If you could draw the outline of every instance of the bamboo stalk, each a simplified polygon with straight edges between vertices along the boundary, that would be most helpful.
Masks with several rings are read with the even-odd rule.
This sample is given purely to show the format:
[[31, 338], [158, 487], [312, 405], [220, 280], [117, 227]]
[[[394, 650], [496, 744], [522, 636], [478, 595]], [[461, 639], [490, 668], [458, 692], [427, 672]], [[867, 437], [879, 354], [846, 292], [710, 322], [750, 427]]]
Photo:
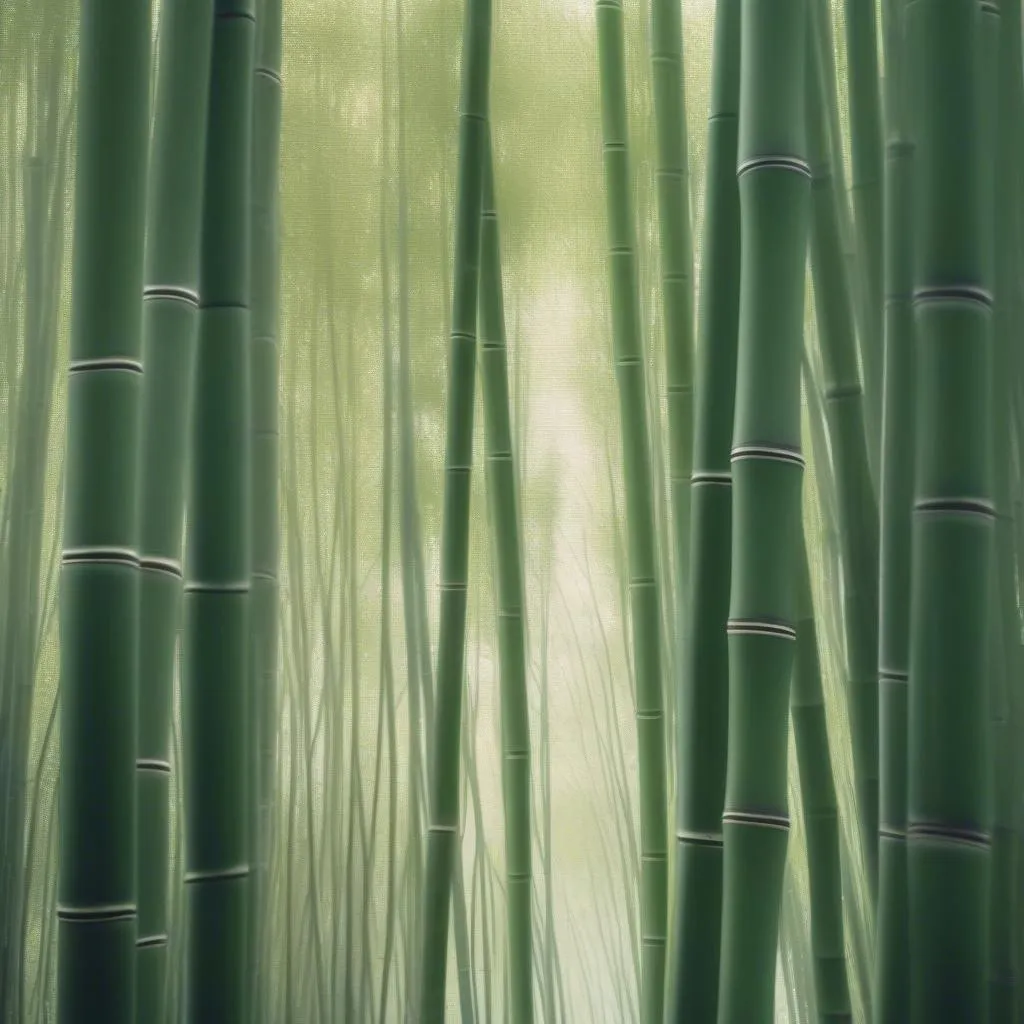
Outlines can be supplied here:
[[251, 552], [251, 440], [250, 229], [253, 65], [255, 29], [254, 0], [215, 0], [201, 248], [199, 337], [197, 350], [186, 553], [183, 659], [183, 737], [185, 752], [186, 855], [184, 868], [189, 920], [185, 1012], [190, 1021], [229, 1024], [246, 1020], [249, 889], [249, 675], [248, 671]]
[[72, 302], [64, 498], [64, 546], [61, 582], [61, 828], [57, 906], [58, 950], [57, 1021], [101, 1020], [110, 1024], [130, 1024], [135, 1014], [135, 948], [137, 921], [135, 782], [139, 579], [137, 495], [139, 406], [141, 398], [141, 306], [150, 73], [150, 3], [133, 0], [84, 0], [80, 13], [78, 114]]
[[773, 1021], [777, 941], [788, 836], [787, 781], [789, 694], [795, 644], [793, 577], [801, 524], [800, 379], [808, 225], [810, 210], [810, 172], [805, 157], [804, 101], [808, 14], [804, 0], [743, 0], [738, 157], [742, 250], [735, 422], [732, 452], [733, 503], [731, 592], [729, 614], [729, 731], [724, 818], [724, 875], [718, 1017], [720, 1024], [742, 1021], [757, 1024]]
[[987, 683], [991, 584], [993, 565], [991, 295], [985, 275], [991, 262], [992, 217], [985, 215], [985, 172], [991, 161], [980, 122], [979, 9], [971, 0], [917, 0], [910, 18], [911, 122], [915, 145], [915, 242], [914, 317], [917, 336], [916, 441], [911, 586], [907, 858], [909, 902], [910, 1019], [915, 1024], [941, 1019], [950, 1022], [988, 1020], [989, 894], [991, 862], [990, 696]]

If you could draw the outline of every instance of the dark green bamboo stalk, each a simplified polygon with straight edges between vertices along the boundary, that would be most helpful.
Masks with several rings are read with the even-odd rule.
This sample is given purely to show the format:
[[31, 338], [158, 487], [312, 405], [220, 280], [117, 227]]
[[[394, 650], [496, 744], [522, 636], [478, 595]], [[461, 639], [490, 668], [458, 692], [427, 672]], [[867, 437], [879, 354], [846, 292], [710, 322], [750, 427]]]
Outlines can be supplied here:
[[722, 944], [718, 1012], [719, 1024], [766, 1024], [773, 1019], [777, 939], [789, 824], [787, 808], [787, 750], [790, 684], [794, 655], [794, 569], [799, 551], [803, 460], [800, 450], [800, 367], [804, 314], [804, 286], [810, 199], [810, 171], [805, 159], [804, 90], [808, 9], [804, 0], [743, 0], [738, 158], [741, 223], [741, 276], [735, 422], [732, 453], [733, 492], [731, 597], [729, 615], [729, 726], [727, 778], [723, 819], [724, 853]]
[[[823, 34], [812, 24], [807, 71], [808, 154], [812, 171], [812, 219], [810, 247], [818, 337], [822, 360], [825, 404], [835, 482], [842, 563], [842, 592], [846, 646], [847, 700], [853, 745], [854, 773], [861, 844], [872, 894], [877, 886], [878, 773], [878, 689], [876, 675], [878, 617], [878, 519], [865, 426], [863, 390], [858, 369], [853, 305], [842, 249], [841, 229], [825, 109]], [[810, 6], [813, 24], [830, 15], [817, 0]]]
[[250, 404], [252, 391], [249, 297], [252, 137], [252, 91], [255, 24], [253, 0], [215, 0], [201, 251], [199, 335], [196, 364], [184, 612], [183, 700], [186, 830], [185, 880], [188, 896], [188, 935], [186, 1015], [190, 1021], [229, 1024], [246, 1020], [249, 876], [248, 793], [248, 675], [251, 532]]
[[492, 143], [490, 137], [484, 141], [480, 270], [480, 371], [485, 427], [485, 456], [496, 578], [506, 859], [507, 948], [509, 1016], [513, 1024], [530, 1024], [533, 1019], [533, 974], [530, 740], [522, 561], [520, 548], [516, 464], [513, 450], [499, 228], [496, 208]]
[[796, 584], [796, 653], [790, 701], [797, 756], [810, 886], [810, 938], [818, 1019], [823, 1024], [853, 1023], [847, 976], [843, 918], [838, 809], [823, 696], [817, 632], [815, 622], [807, 548], [803, 540], [797, 553]]
[[1001, 0], [997, 51], [991, 58], [998, 66], [998, 76], [987, 99], [994, 115], [995, 149], [994, 174], [995, 251], [994, 368], [994, 487], [996, 560], [994, 682], [998, 688], [993, 705], [993, 746], [996, 790], [992, 874], [992, 955], [990, 964], [991, 1022], [1019, 1021], [1019, 910], [1018, 875], [1020, 859], [1020, 840], [1016, 826], [1021, 800], [1017, 748], [1020, 690], [1020, 630], [1015, 583], [1011, 467], [1012, 424], [1011, 401], [1014, 349], [1019, 333], [1020, 240], [1016, 228], [1020, 215], [1020, 140], [1016, 120], [1022, 95], [1022, 69], [1020, 61], [1020, 0]]
[[250, 703], [249, 794], [250, 863], [252, 867], [249, 934], [252, 938], [250, 998], [253, 1013], [262, 1013], [266, 1003], [265, 938], [267, 930], [269, 857], [275, 793], [279, 644], [278, 612], [280, 543], [279, 506], [278, 346], [280, 289], [279, 158], [281, 115], [282, 0], [260, 0], [252, 100], [253, 108], [251, 222], [251, 482], [250, 649], [249, 680]]
[[911, 123], [915, 146], [915, 270], [914, 315], [917, 334], [915, 471], [911, 589], [908, 793], [908, 865], [911, 1022], [988, 1020], [989, 895], [991, 856], [990, 694], [988, 684], [993, 531], [992, 478], [991, 294], [984, 280], [991, 261], [991, 216], [985, 217], [985, 168], [991, 160], [980, 124], [979, 10], [972, 0], [917, 0], [910, 16]]
[[642, 958], [641, 977], [641, 1020], [646, 1024], [660, 1024], [663, 1015], [667, 917], [667, 819], [661, 633], [650, 451], [635, 250], [635, 231], [630, 182], [622, 0], [596, 0], [613, 350], [618, 393], [628, 541], [627, 550], [639, 774], [641, 851], [640, 916]]
[[907, 921], [907, 760], [911, 539], [914, 463], [914, 331], [912, 307], [912, 149], [907, 131], [906, 0], [888, 0], [883, 8], [887, 67], [885, 87], [887, 141], [885, 171], [885, 288], [883, 425], [880, 476], [879, 647], [878, 655], [880, 784], [879, 877], [872, 1001], [875, 1024], [897, 1024], [909, 1018], [909, 973]]
[[455, 847], [459, 840], [459, 760], [468, 578], [470, 489], [476, 367], [476, 343], [483, 149], [487, 130], [491, 34], [491, 0], [465, 0], [460, 111], [458, 202], [455, 227], [455, 273], [453, 294], [446, 425], [444, 501], [441, 542], [441, 600], [434, 714], [426, 868], [419, 1000], [421, 1024], [440, 1024], [444, 1014], [448, 942], [448, 928]]
[[143, 379], [140, 477], [141, 499], [140, 554], [141, 558], [138, 738], [137, 758], [139, 930], [137, 945], [137, 1022], [163, 1020], [167, 988], [169, 916], [170, 728], [175, 657], [181, 620], [182, 574], [181, 566], [191, 390], [198, 320], [199, 255], [213, 18], [211, 0], [194, 0], [163, 6], [150, 176], [143, 321]]
[[736, 169], [741, 7], [739, 0], [719, 0], [716, 6], [709, 126], [702, 285], [700, 295], [689, 564], [690, 591], [686, 607], [687, 646], [682, 655], [682, 691], [677, 709], [678, 765], [675, 908], [672, 943], [674, 958], [669, 984], [668, 1022], [716, 1020], [721, 926], [722, 860], [721, 818], [724, 798], [728, 723], [728, 645], [725, 628], [728, 617], [732, 497], [730, 463], [736, 372], [740, 254], [739, 203]]
[[141, 333], [146, 166], [149, 122], [150, 4], [145, 0], [83, 0], [80, 10], [78, 116], [72, 300], [64, 498], [64, 549], [61, 585], [61, 791], [57, 1017], [61, 1024], [89, 1020], [129, 1024], [135, 1013], [135, 943], [137, 930], [135, 781], [139, 580], [137, 494], [139, 408], [142, 388]]

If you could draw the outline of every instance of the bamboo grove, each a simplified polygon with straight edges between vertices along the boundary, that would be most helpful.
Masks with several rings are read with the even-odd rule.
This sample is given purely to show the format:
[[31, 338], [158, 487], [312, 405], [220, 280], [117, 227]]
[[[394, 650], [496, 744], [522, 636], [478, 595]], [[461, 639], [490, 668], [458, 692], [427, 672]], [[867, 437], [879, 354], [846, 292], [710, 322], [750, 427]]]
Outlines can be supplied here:
[[0, 5], [0, 1024], [374, 1022], [692, 1024], [1024, 1022], [1024, 655], [1024, 54], [1020, 0], [525, 0], [10, 0]]

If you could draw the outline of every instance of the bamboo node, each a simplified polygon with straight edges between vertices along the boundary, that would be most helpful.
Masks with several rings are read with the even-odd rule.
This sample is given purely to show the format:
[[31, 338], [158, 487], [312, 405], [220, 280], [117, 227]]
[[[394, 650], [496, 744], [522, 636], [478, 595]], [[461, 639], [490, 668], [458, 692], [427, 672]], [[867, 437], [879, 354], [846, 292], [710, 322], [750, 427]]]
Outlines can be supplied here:
[[134, 920], [137, 916], [137, 905], [133, 903], [122, 903], [120, 904], [105, 904], [77, 907], [58, 904], [57, 909], [57, 920], [67, 923], [108, 923]]
[[69, 374], [99, 371], [115, 371], [142, 374], [143, 368], [141, 361], [126, 357], [113, 356], [87, 359], [79, 359], [71, 360], [69, 364]]
[[786, 445], [749, 443], [745, 444], [735, 445], [732, 449], [730, 458], [732, 462], [751, 459], [771, 460], [791, 463], [804, 468], [805, 461], [799, 447]]
[[737, 178], [752, 171], [774, 169], [791, 171], [811, 178], [811, 168], [807, 161], [798, 156], [781, 155], [766, 155], [750, 158], [740, 163], [737, 169]]
[[787, 815], [769, 814], [763, 814], [755, 812], [746, 812], [734, 810], [726, 810], [722, 816], [723, 824], [730, 824], [772, 829], [782, 831], [788, 831], [790, 827], [790, 821]]
[[199, 294], [194, 290], [184, 286], [170, 285], [149, 285], [143, 288], [143, 300], [158, 299], [173, 300], [182, 302], [189, 306], [199, 308]]
[[790, 623], [779, 620], [763, 619], [729, 619], [726, 628], [727, 634], [736, 636], [747, 635], [755, 635], [773, 637], [790, 640], [795, 640], [797, 635], [795, 627]]
[[250, 873], [250, 865], [246, 863], [218, 870], [187, 872], [184, 877], [185, 884], [192, 884], [223, 881], [248, 877]]

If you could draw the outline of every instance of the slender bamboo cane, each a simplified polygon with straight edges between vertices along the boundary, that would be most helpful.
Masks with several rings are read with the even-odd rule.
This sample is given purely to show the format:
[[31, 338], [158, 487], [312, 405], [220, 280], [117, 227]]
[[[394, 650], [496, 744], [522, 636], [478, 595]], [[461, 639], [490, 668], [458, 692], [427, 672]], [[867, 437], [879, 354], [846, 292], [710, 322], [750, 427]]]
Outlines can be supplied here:
[[667, 824], [664, 723], [659, 600], [644, 366], [641, 356], [640, 308], [637, 282], [634, 217], [631, 202], [622, 0], [597, 0], [597, 20], [613, 348], [618, 389], [623, 471], [625, 485], [630, 616], [632, 628], [640, 801], [641, 867], [640, 919], [642, 956], [641, 981], [641, 1020], [646, 1024], [660, 1023], [663, 1013], [667, 918]]
[[797, 555], [796, 579], [797, 639], [791, 698], [791, 709], [796, 747], [810, 887], [810, 939], [818, 1019], [824, 1024], [852, 1023], [844, 936], [838, 811], [824, 700], [807, 547], [803, 539]]
[[880, 785], [879, 874], [873, 990], [873, 1020], [878, 1024], [905, 1022], [909, 1015], [906, 830], [907, 818], [907, 752], [911, 538], [914, 450], [914, 368], [912, 294], [911, 183], [913, 152], [907, 130], [908, 75], [905, 0], [888, 0], [883, 9], [887, 67], [885, 87], [887, 138], [885, 174], [885, 291], [883, 424], [880, 483], [879, 641], [878, 645]]
[[144, 0], [83, 0], [80, 12], [78, 114], [72, 301], [64, 497], [64, 548], [61, 587], [61, 798], [58, 924], [57, 1020], [64, 1024], [86, 1020], [128, 1024], [135, 1013], [135, 945], [137, 925], [135, 781], [139, 580], [137, 494], [139, 408], [142, 388], [141, 339], [146, 164], [149, 120], [150, 4]]
[[396, 0], [397, 128], [398, 191], [397, 204], [398, 289], [399, 293], [397, 388], [398, 392], [399, 522], [402, 595], [408, 684], [409, 720], [408, 791], [410, 820], [409, 827], [409, 865], [408, 940], [405, 958], [407, 1005], [415, 1005], [417, 985], [416, 960], [413, 950], [421, 932], [420, 903], [418, 897], [422, 887], [423, 867], [422, 824], [426, 816], [426, 775], [423, 734], [423, 675], [421, 671], [422, 643], [427, 649], [425, 661], [429, 666], [429, 639], [420, 637], [419, 600], [416, 572], [418, 540], [415, 434], [413, 424], [410, 306], [409, 229], [406, 138], [404, 13], [402, 0]]
[[201, 251], [199, 336], [196, 362], [184, 610], [183, 709], [185, 755], [186, 860], [185, 877], [189, 918], [185, 1013], [190, 1021], [227, 1023], [246, 1020], [249, 879], [248, 786], [248, 672], [251, 535], [250, 431], [251, 365], [249, 298], [253, 59], [255, 27], [253, 0], [215, 0]]
[[694, 402], [693, 362], [694, 330], [689, 180], [682, 44], [682, 6], [680, 0], [655, 0], [651, 4], [650, 40], [654, 110], [657, 140], [657, 185], [662, 301], [665, 341], [669, 471], [672, 541], [674, 556], [674, 601], [665, 603], [676, 610], [669, 635], [675, 638], [677, 650], [667, 653], [666, 665], [676, 665], [682, 655], [681, 642], [690, 549], [690, 519]]
[[834, 472], [842, 564], [842, 595], [846, 641], [847, 699], [853, 745], [854, 773], [860, 838], [872, 894], [877, 886], [878, 777], [878, 690], [876, 674], [878, 617], [878, 519], [865, 426], [863, 391], [858, 367], [852, 299], [842, 251], [841, 229], [825, 109], [823, 34], [815, 29], [818, 21], [830, 15], [817, 0], [811, 5], [812, 37], [809, 41], [807, 77], [808, 154], [812, 170], [812, 221], [810, 251], [819, 344], [822, 358], [826, 413]]
[[719, 0], [716, 6], [708, 135], [708, 155], [702, 281], [700, 295], [689, 563], [690, 591], [686, 607], [686, 648], [682, 655], [682, 689], [677, 712], [679, 780], [677, 793], [676, 884], [672, 944], [674, 958], [670, 980], [667, 1021], [714, 1021], [717, 1012], [722, 880], [722, 814], [725, 786], [728, 721], [728, 646], [725, 629], [728, 617], [732, 490], [729, 457], [733, 424], [740, 278], [739, 193], [735, 174], [739, 101], [740, 0]]
[[509, 1017], [514, 1024], [530, 1024], [533, 1019], [533, 973], [530, 740], [522, 561], [520, 546], [516, 467], [512, 436], [499, 229], [495, 195], [492, 140], [484, 141], [480, 270], [480, 372], [485, 424], [485, 450], [491, 526], [493, 530], [496, 574], [506, 858], [507, 944]]
[[911, 8], [908, 42], [913, 84], [910, 111], [915, 144], [915, 324], [917, 333], [915, 470], [911, 588], [908, 789], [908, 865], [911, 1022], [988, 1020], [989, 892], [991, 860], [991, 779], [989, 731], [988, 652], [993, 540], [992, 463], [991, 294], [984, 281], [990, 260], [991, 217], [984, 216], [984, 167], [991, 161], [980, 126], [979, 9], [972, 0], [919, 0]]
[[390, 993], [388, 987], [393, 951], [395, 915], [395, 880], [397, 789], [397, 753], [395, 741], [395, 720], [394, 675], [391, 627], [391, 588], [394, 463], [394, 385], [390, 251], [388, 243], [388, 195], [391, 173], [389, 131], [391, 118], [389, 69], [387, 57], [388, 0], [384, 0], [382, 7], [382, 160], [380, 228], [381, 289], [382, 303], [382, 418], [382, 493], [380, 647], [380, 699], [378, 705], [377, 753], [371, 834], [376, 834], [375, 824], [385, 725], [389, 752], [388, 777], [388, 832], [386, 848], [387, 876], [385, 887], [385, 930], [379, 1001], [379, 1023], [385, 1024]]
[[160, 1021], [164, 1015], [167, 980], [169, 917], [168, 897], [170, 840], [170, 727], [175, 659], [181, 621], [182, 573], [181, 567], [190, 406], [197, 331], [200, 239], [213, 17], [211, 0], [164, 5], [160, 37], [160, 51], [151, 160], [143, 320], [143, 355], [142, 440], [140, 448], [141, 525], [140, 548], [141, 567], [139, 677], [140, 684], [137, 764], [139, 909], [137, 1021]]
[[280, 273], [279, 157], [282, 91], [281, 86], [282, 0], [260, 0], [253, 91], [251, 246], [251, 460], [251, 562], [250, 707], [250, 809], [251, 917], [248, 931], [252, 937], [250, 999], [253, 1014], [266, 1009], [266, 974], [264, 967], [270, 845], [275, 798], [279, 626], [278, 621], [280, 541], [278, 480], [279, 466], [278, 389]]
[[24, 911], [27, 863], [24, 830], [32, 809], [28, 799], [28, 774], [33, 697], [36, 692], [39, 660], [40, 578], [48, 432], [53, 388], [56, 345], [49, 306], [52, 274], [48, 270], [49, 216], [47, 194], [53, 170], [50, 161], [34, 155], [23, 162], [22, 186], [24, 193], [24, 299], [22, 355], [8, 484], [8, 516], [4, 531], [6, 544], [6, 603], [0, 651], [0, 789], [3, 868], [0, 872], [0, 912], [4, 913], [0, 936], [0, 1018], [18, 1019], [24, 1005], [21, 992], [25, 970]]
[[735, 422], [732, 453], [733, 492], [731, 597], [729, 615], [729, 737], [725, 803], [722, 944], [718, 1010], [719, 1023], [772, 1021], [778, 928], [789, 824], [787, 809], [787, 748], [790, 684], [794, 655], [794, 569], [800, 535], [803, 458], [800, 452], [800, 363], [804, 315], [804, 290], [810, 198], [810, 172], [804, 157], [804, 102], [808, 12], [805, 0], [743, 0], [738, 162], [741, 220], [741, 276]]
[[993, 749], [995, 760], [995, 816], [991, 896], [992, 900], [991, 1021], [1018, 1021], [1020, 996], [1018, 919], [1020, 904], [1017, 881], [1020, 861], [1020, 841], [1015, 820], [1020, 802], [1020, 777], [1016, 753], [1019, 719], [1020, 641], [1014, 566], [1011, 447], [1012, 437], [1011, 390], [1015, 339], [1019, 337], [1019, 288], [1021, 252], [1016, 226], [1020, 216], [1020, 138], [1015, 126], [1022, 95], [1022, 69], [1020, 61], [1020, 0], [1002, 0], [999, 11], [1001, 24], [997, 46], [998, 79], [990, 99], [995, 118], [996, 158], [994, 162], [995, 264], [994, 355], [994, 486], [996, 562], [996, 645], [992, 650], [998, 669], [999, 690], [993, 705]]
[[883, 195], [883, 144], [875, 5], [857, 0], [844, 0], [847, 58], [847, 81], [850, 112], [851, 168], [851, 192], [856, 238], [856, 260], [863, 312], [861, 323], [861, 358], [864, 370], [866, 414], [865, 423], [870, 464], [877, 480], [881, 425], [883, 312], [882, 303], [883, 248], [882, 237]]
[[440, 1024], [444, 1014], [448, 942], [448, 928], [455, 847], [458, 842], [460, 740], [468, 576], [470, 490], [476, 362], [476, 342], [483, 148], [487, 129], [491, 34], [491, 0], [465, 0], [459, 154], [458, 204], [455, 228], [455, 279], [452, 308], [441, 547], [441, 600], [432, 758], [420, 978], [420, 1020], [425, 1024]]

